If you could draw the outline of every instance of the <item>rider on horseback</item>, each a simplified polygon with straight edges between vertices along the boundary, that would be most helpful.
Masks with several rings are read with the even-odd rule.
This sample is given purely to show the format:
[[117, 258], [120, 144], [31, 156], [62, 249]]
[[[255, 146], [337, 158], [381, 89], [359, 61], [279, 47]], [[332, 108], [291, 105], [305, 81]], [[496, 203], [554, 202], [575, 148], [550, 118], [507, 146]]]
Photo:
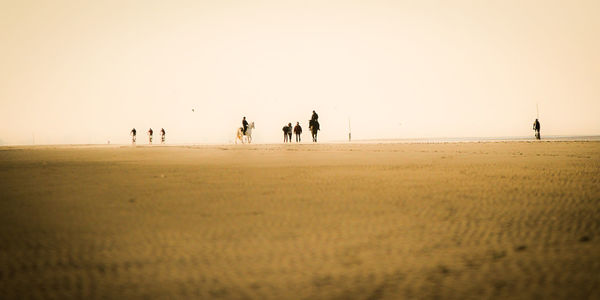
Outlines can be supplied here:
[[314, 109], [313, 112], [313, 113], [311, 117], [311, 121], [315, 122], [318, 121], [318, 115], [315, 111]]
[[243, 135], [245, 135], [248, 127], [248, 122], [246, 121], [246, 117], [244, 116], [242, 121], [243, 129]]
[[318, 120], [318, 115], [313, 109], [313, 113], [309, 122], [309, 128], [311, 132], [313, 140], [313, 142], [317, 142], [317, 131], [321, 130], [320, 129], [320, 126]]

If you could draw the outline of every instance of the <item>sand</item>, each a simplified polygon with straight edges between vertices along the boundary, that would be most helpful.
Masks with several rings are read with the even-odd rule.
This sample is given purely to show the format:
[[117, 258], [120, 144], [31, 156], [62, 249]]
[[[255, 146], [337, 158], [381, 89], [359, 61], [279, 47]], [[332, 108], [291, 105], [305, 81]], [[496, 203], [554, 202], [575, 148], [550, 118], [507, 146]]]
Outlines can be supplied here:
[[110, 299], [425, 299], [473, 299], [490, 298], [557, 299], [600, 298], [600, 142], [539, 142], [444, 143], [440, 144], [363, 144], [179, 146], [0, 147], [0, 293], [3, 299], [51, 298]]

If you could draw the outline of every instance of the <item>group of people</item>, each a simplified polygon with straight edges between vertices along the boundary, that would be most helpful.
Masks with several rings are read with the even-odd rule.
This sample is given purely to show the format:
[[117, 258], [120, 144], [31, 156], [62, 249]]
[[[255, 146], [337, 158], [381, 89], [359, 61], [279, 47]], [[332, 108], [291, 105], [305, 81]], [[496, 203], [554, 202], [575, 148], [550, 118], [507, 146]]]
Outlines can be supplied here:
[[[303, 130], [299, 122], [296, 122], [296, 126], [292, 126], [292, 123], [289, 123], [282, 128], [284, 136], [284, 143], [292, 143], [292, 133], [294, 133], [296, 138], [296, 142], [301, 142], [301, 135]], [[236, 144], [238, 140], [244, 142], [244, 137], [248, 137], [248, 141], [251, 142], [251, 132], [248, 132], [249, 126], [253, 128], [254, 125], [250, 126], [250, 125], [246, 119], [246, 117], [243, 117], [242, 122], [242, 127], [239, 128], [236, 139]], [[314, 109], [311, 118], [309, 122], [309, 128], [311, 132], [312, 136], [313, 142], [317, 142], [317, 131], [320, 130], [318, 120], [319, 116]]]
[[[284, 137], [284, 143], [292, 143], [292, 133], [296, 134], [295, 135], [295, 139], [297, 143], [301, 141], [302, 128], [298, 121], [294, 127], [292, 127], [292, 123], [289, 123], [282, 128]], [[315, 132], [320, 130], [318, 120], [318, 115], [313, 109], [313, 113], [309, 122], [311, 132]], [[541, 128], [539, 120], [536, 118], [533, 124], [533, 129], [535, 132], [535, 139], [541, 139], [540, 132], [540, 128]], [[246, 117], [243, 117], [242, 124], [242, 134], [246, 135], [248, 128], [249, 124], [246, 119]], [[162, 127], [160, 132], [161, 136], [161, 143], [164, 144], [166, 140], [166, 131]], [[136, 143], [137, 130], [133, 128], [130, 133], [132, 137], [132, 144]], [[153, 138], [153, 131], [151, 127], [148, 131], [149, 140], [149, 144], [152, 144]], [[316, 134], [313, 134], [313, 142], [316, 142]]]
[[[292, 141], [292, 133], [296, 134], [295, 135], [295, 139], [297, 143], [302, 141], [301, 140], [302, 128], [298, 121], [294, 127], [292, 127], [292, 123], [289, 123], [282, 128], [284, 137], [284, 143], [288, 142], [289, 143], [293, 142]], [[309, 122], [310, 122], [310, 126], [316, 126], [313, 124], [318, 124], [318, 115], [313, 109], [313, 113]], [[316, 142], [316, 138], [314, 136], [313, 138], [313, 142]], [[319, 130], [318, 125], [317, 126], [317, 130]]]
[[[134, 127], [129, 134], [132, 136], [132, 144], [134, 144], [136, 143], [136, 139], [137, 131]], [[164, 144], [166, 140], [166, 131], [162, 127], [160, 132], [161, 134], [161, 143]], [[149, 144], [152, 144], [153, 138], [153, 132], [154, 132], [151, 127], [148, 131], [149, 140]]]
[[292, 129], [292, 123], [290, 123], [282, 128], [284, 135], [284, 143], [288, 142], [292, 143], [292, 131], [295, 135], [296, 142], [301, 142], [301, 138], [302, 128], [299, 123], [298, 121], [295, 126]]

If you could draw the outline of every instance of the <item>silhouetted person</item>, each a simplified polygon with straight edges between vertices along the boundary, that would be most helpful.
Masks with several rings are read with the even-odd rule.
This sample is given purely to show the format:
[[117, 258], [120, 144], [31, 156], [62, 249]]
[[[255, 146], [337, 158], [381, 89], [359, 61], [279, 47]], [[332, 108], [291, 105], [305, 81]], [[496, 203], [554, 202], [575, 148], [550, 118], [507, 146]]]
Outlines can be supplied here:
[[164, 129], [165, 128], [161, 128], [161, 143], [163, 143], [164, 145], [166, 138], [166, 133]]
[[135, 144], [136, 142], [136, 134], [137, 132], [135, 128], [133, 128], [130, 133], [132, 137], [132, 143]]
[[313, 142], [317, 142], [317, 136], [318, 132], [320, 129], [320, 125], [318, 121], [316, 120], [311, 119], [310, 121], [309, 119], [309, 129], [311, 132]]
[[248, 127], [248, 122], [246, 121], [246, 117], [244, 116], [242, 121], [243, 129], [243, 135], [245, 135]]
[[318, 117], [319, 117], [317, 113], [316, 113], [314, 109], [311, 117], [311, 121], [318, 121]]
[[297, 122], [296, 126], [295, 126], [293, 131], [294, 131], [296, 138], [296, 142], [300, 142], [301, 140], [302, 127], [299, 124], [299, 122]]
[[535, 136], [537, 140], [541, 139], [540, 132], [540, 124], [538, 119], [536, 118], [533, 124], [533, 129], [535, 132]]
[[148, 131], [149, 139], [149, 143], [152, 144], [153, 134], [153, 130], [150, 128]]
[[288, 140], [291, 144], [292, 138], [292, 132], [293, 128], [291, 123], [288, 123]]
[[[284, 143], [289, 142], [291, 142], [291, 133], [288, 133], [291, 131], [291, 127], [287, 125], [284, 125], [284, 127], [282, 129], [284, 137]], [[290, 124], [291, 126], [291, 123]]]

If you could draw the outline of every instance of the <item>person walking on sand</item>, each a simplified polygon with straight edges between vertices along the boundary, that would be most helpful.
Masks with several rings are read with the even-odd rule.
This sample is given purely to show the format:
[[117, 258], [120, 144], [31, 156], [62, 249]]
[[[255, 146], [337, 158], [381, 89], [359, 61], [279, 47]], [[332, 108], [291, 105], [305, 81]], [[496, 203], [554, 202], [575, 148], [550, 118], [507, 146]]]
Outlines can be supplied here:
[[292, 140], [292, 132], [293, 128], [291, 123], [288, 123], [288, 132], [287, 130], [288, 136], [288, 140], [291, 144]]
[[243, 135], [245, 135], [248, 127], [248, 122], [246, 121], [246, 117], [244, 116], [242, 121], [243, 129]]
[[538, 119], [536, 118], [533, 124], [533, 130], [535, 131], [535, 135], [536, 139], [540, 140], [541, 139], [540, 132], [540, 124]]
[[291, 129], [287, 126], [289, 125], [284, 125], [284, 127], [282, 129], [284, 137], [284, 143], [285, 143], [289, 141], [288, 136], [288, 131]]
[[152, 144], [153, 135], [153, 131], [151, 127], [148, 131], [149, 139], [149, 144]]
[[135, 128], [133, 128], [130, 133], [132, 137], [132, 144], [135, 144], [136, 142], [136, 134], [137, 132]]
[[161, 128], [161, 143], [164, 144], [166, 139], [166, 133], [164, 129], [165, 128]]
[[293, 131], [294, 131], [296, 139], [296, 142], [300, 142], [301, 140], [302, 127], [299, 124], [299, 122], [297, 122], [296, 126], [295, 126]]

